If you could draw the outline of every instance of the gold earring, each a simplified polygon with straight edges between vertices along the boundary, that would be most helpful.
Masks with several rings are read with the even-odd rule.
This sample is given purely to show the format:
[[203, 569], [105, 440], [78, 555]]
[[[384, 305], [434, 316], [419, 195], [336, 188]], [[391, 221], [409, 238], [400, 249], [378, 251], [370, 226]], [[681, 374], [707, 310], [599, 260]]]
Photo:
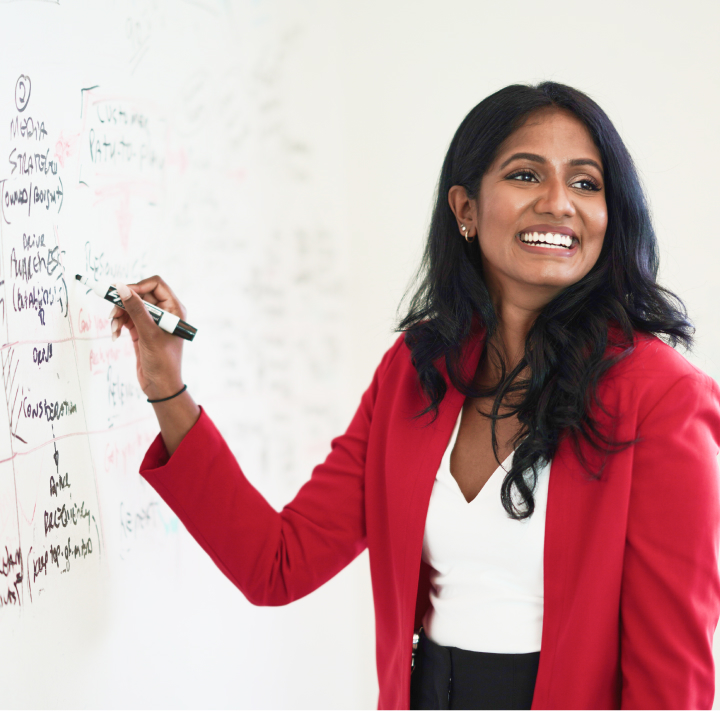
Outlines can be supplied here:
[[468, 231], [465, 225], [463, 224], [462, 223], [461, 228], [462, 232], [464, 233], [465, 239], [468, 242], [472, 242], [472, 238], [468, 238]]

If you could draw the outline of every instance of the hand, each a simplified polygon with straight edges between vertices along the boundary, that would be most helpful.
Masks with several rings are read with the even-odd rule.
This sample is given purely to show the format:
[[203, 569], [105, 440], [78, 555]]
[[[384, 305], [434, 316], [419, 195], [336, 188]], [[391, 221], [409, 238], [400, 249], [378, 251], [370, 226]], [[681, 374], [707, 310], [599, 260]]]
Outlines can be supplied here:
[[162, 330], [155, 324], [143, 303], [143, 300], [186, 320], [186, 310], [166, 283], [158, 275], [127, 286], [121, 283], [114, 283], [126, 309], [116, 307], [111, 316], [114, 318], [112, 323], [113, 341], [119, 337], [123, 327], [127, 328], [132, 339], [137, 361], [137, 376], [142, 389], [149, 399], [160, 399], [177, 393], [183, 386], [181, 367], [181, 359], [184, 340]]

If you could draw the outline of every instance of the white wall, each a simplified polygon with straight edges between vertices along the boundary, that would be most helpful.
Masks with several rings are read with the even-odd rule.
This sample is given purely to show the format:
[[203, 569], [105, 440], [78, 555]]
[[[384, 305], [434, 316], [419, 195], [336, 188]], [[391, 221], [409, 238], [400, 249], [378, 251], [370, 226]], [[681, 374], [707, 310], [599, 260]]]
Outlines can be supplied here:
[[[398, 303], [420, 259], [440, 166], [452, 135], [465, 114], [485, 96], [511, 83], [556, 80], [585, 90], [609, 113], [637, 162], [648, 191], [660, 239], [662, 280], [685, 300], [698, 329], [695, 363], [720, 380], [720, 334], [714, 324], [718, 255], [711, 225], [720, 147], [717, 135], [720, 7], [714, 2], [605, 2], [601, 4], [481, 0], [366, 0], [362, 3], [284, 0], [127, 0], [111, 3], [71, 1], [60, 3], [23, 3], [30, 24], [0, 27], [3, 90], [22, 71], [44, 77], [49, 99], [52, 71], [79, 88], [70, 58], [71, 33], [84, 29], [82, 51], [95, 52], [133, 91], [153, 82], [152, 72], [172, 78], [166, 93], [179, 107], [176, 119], [197, 154], [189, 160], [194, 179], [211, 177], [201, 153], [206, 143], [220, 169], [225, 160], [214, 137], [204, 137], [199, 127], [241, 129], [246, 120], [267, 141], [273, 160], [265, 175], [259, 144], [239, 153], [257, 175], [252, 189], [232, 167], [220, 201], [203, 185], [197, 201], [175, 206], [169, 193], [167, 214], [203, 266], [170, 261], [159, 270], [173, 280], [192, 316], [208, 338], [223, 327], [205, 298], [208, 290], [194, 280], [198, 267], [209, 275], [222, 251], [204, 255], [203, 243], [241, 239], [263, 274], [263, 286], [282, 290], [300, 250], [284, 255], [289, 228], [305, 227], [333, 238], [337, 276], [350, 278], [337, 301], [345, 320], [327, 319], [316, 295], [289, 294], [294, 307], [278, 323], [306, 323], [308, 335], [335, 322], [345, 330], [336, 353], [346, 359], [322, 397], [337, 434], [343, 432], [381, 356], [391, 342]], [[185, 533], [165, 537], [160, 529], [136, 540], [130, 561], [113, 558], [119, 528], [114, 505], [132, 483], [138, 496], [149, 492], [119, 472], [98, 483], [108, 525], [106, 572], [81, 599], [69, 594], [51, 610], [19, 615], [16, 629], [0, 624], [8, 665], [0, 673], [0, 693], [11, 707], [375, 708], [377, 698], [373, 609], [366, 554], [318, 592], [286, 608], [253, 608], [219, 573]], [[230, 391], [254, 353], [239, 344], [202, 357], [188, 354], [187, 378], [198, 400], [210, 408], [247, 468], [262, 467], [242, 430], [262, 403], [255, 388]], [[140, 63], [112, 53], [132, 40], [121, 24], [127, 16], [137, 18], [142, 31], [154, 30], [156, 40]], [[285, 478], [280, 471], [270, 477], [250, 476], [276, 507], [290, 500], [305, 477]], [[218, 67], [229, 74], [232, 111], [214, 113], [204, 80]], [[298, 453], [297, 463], [308, 470], [325, 455], [332, 433], [323, 441]], [[171, 63], [185, 37], [194, 38], [187, 56]], [[138, 228], [137, 242], [152, 244], [154, 227]], [[113, 619], [135, 614], [142, 620], [133, 630]], [[83, 86], [98, 82], [94, 67], [81, 74]], [[59, 664], [72, 664], [73, 674], [60, 677], [53, 670]], [[270, 417], [266, 427], [252, 430], [274, 441]], [[117, 92], [120, 83], [107, 74], [100, 80]], [[177, 632], [170, 621], [181, 615], [188, 622]], [[240, 396], [252, 399], [237, 409], [229, 399]], [[96, 31], [99, 26], [114, 40], [109, 46]], [[248, 78], [247, 58], [260, 59]], [[64, 96], [70, 118], [77, 105]], [[0, 5], [19, 13], [20, 2]], [[236, 80], [247, 94], [231, 93]], [[237, 38], [229, 21], [243, 25]]]

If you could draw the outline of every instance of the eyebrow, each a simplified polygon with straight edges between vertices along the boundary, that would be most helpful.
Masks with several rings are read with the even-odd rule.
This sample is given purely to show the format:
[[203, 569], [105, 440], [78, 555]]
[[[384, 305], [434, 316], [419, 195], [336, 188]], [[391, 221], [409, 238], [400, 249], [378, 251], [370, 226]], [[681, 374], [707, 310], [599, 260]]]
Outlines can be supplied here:
[[[513, 161], [519, 159], [524, 159], [543, 164], [547, 163], [547, 159], [537, 154], [521, 152], [512, 155], [500, 166], [499, 170], [501, 170]], [[603, 171], [600, 165], [595, 160], [588, 158], [580, 158], [578, 159], [574, 159], [569, 162], [570, 166], [590, 165], [594, 167], [603, 175]]]

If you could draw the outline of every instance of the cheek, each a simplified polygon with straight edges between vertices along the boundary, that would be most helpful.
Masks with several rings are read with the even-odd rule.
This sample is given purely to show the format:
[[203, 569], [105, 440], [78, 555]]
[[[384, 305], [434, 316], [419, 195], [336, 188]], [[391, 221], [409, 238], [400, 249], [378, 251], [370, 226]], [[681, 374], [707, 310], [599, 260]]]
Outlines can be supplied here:
[[603, 207], [587, 217], [585, 223], [588, 234], [591, 244], [589, 249], [595, 257], [599, 256], [603, 245], [607, 227], [607, 210], [603, 203]]
[[481, 201], [478, 208], [479, 222], [479, 232], [482, 246], [487, 246], [489, 251], [491, 245], [503, 245], [512, 235], [520, 216], [524, 210], [526, 199], [522, 197], [512, 197], [509, 193], [485, 192], [481, 197]]
[[607, 213], [607, 209], [603, 207], [603, 210], [596, 215], [595, 219], [595, 226], [597, 235], [601, 238], [603, 238], [605, 234], [607, 227], [608, 218]]

